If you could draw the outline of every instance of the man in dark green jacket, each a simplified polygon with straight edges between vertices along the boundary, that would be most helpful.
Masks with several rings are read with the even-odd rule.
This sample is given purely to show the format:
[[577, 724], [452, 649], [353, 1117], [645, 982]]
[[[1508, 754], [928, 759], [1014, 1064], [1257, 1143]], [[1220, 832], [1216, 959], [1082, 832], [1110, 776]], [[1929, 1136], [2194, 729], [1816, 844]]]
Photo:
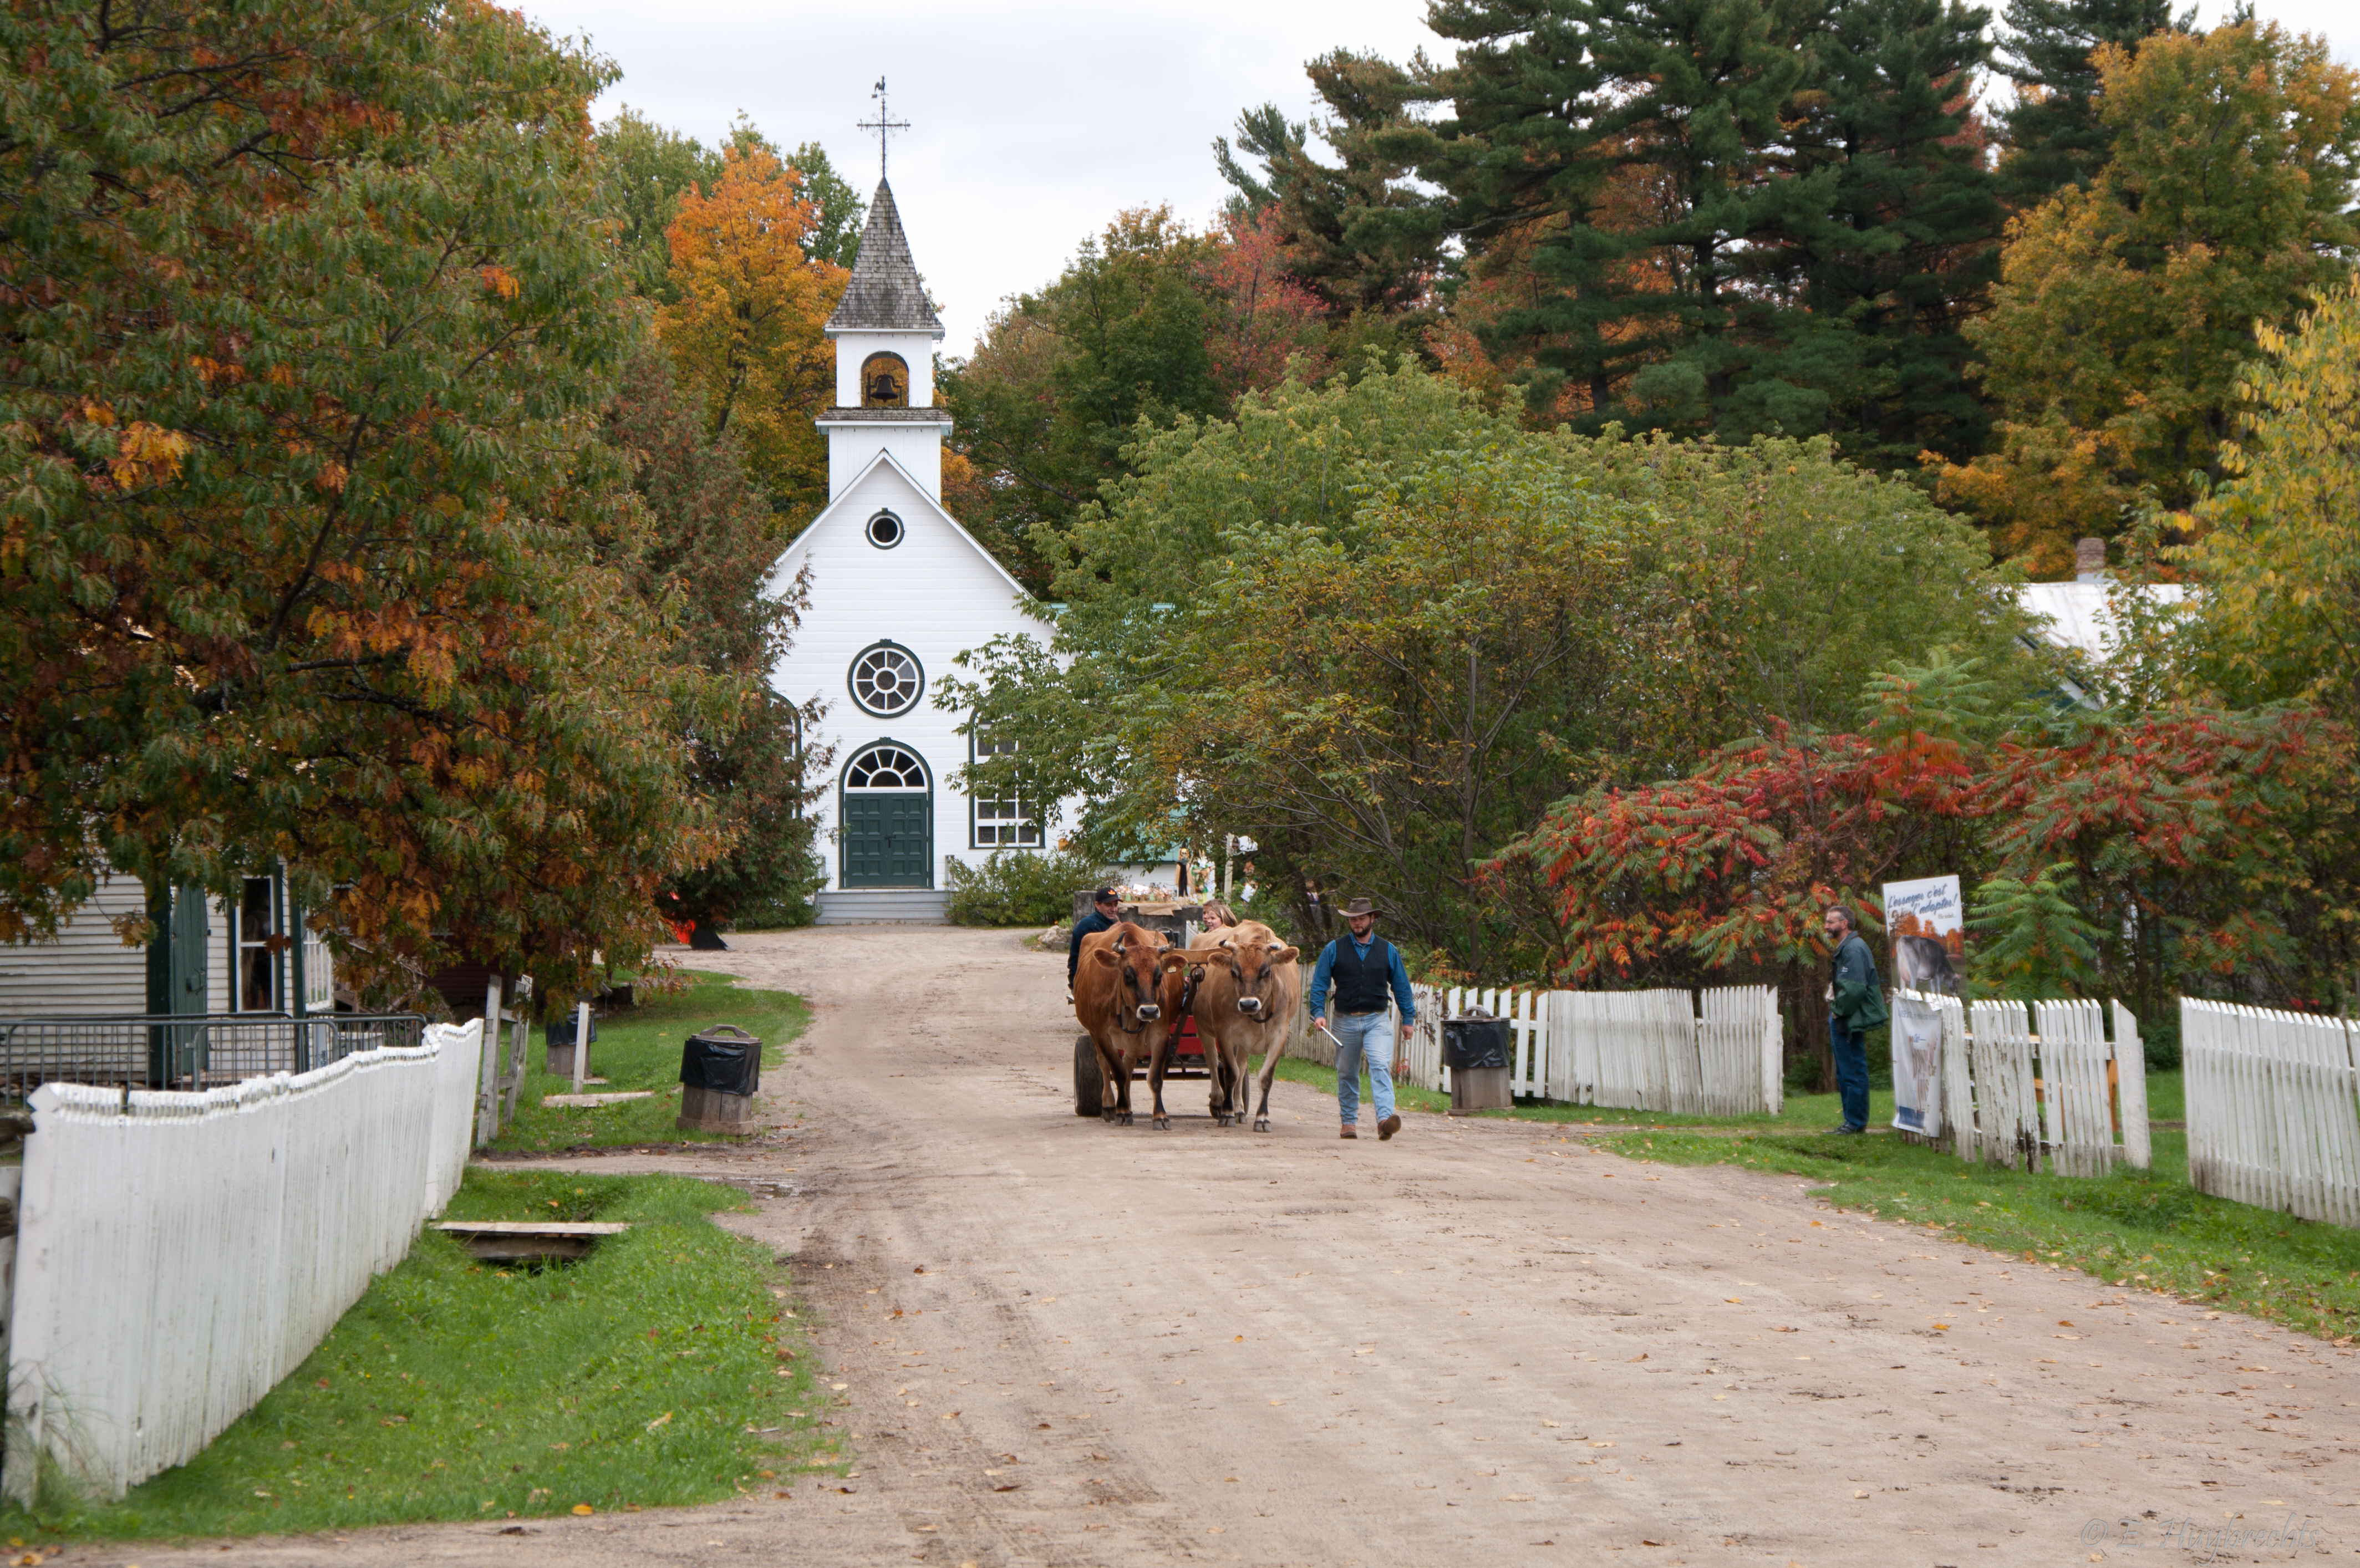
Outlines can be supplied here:
[[1830, 1001], [1830, 1042], [1842, 1108], [1842, 1125], [1833, 1130], [1843, 1135], [1865, 1132], [1870, 1100], [1863, 1031], [1887, 1022], [1889, 1018], [1872, 952], [1858, 932], [1852, 912], [1844, 906], [1831, 906], [1825, 913], [1822, 926], [1835, 951]]

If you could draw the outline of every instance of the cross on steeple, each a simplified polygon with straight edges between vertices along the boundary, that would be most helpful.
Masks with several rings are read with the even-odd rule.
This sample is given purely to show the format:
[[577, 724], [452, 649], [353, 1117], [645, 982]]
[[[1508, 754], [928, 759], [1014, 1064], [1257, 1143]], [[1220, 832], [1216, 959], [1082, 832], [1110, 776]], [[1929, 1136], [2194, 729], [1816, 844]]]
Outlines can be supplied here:
[[887, 158], [887, 137], [891, 130], [911, 128], [908, 122], [898, 122], [890, 119], [886, 98], [886, 80], [881, 74], [871, 93], [880, 103], [879, 117], [876, 121], [858, 121], [857, 127], [865, 130], [874, 129], [879, 133], [880, 146], [880, 181], [885, 177]]

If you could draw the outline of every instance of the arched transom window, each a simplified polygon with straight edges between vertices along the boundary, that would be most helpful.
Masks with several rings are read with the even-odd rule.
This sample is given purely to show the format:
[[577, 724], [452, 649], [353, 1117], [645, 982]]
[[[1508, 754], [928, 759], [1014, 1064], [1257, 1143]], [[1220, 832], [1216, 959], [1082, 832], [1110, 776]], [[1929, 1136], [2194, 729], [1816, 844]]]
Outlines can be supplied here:
[[891, 791], [923, 790], [928, 787], [923, 764], [913, 752], [895, 743], [879, 743], [860, 752], [847, 768], [844, 786], [848, 790]]
[[862, 651], [854, 660], [848, 675], [849, 689], [857, 703], [869, 714], [890, 717], [904, 713], [915, 705], [923, 689], [924, 678], [919, 662], [909, 650], [890, 642], [880, 642]]

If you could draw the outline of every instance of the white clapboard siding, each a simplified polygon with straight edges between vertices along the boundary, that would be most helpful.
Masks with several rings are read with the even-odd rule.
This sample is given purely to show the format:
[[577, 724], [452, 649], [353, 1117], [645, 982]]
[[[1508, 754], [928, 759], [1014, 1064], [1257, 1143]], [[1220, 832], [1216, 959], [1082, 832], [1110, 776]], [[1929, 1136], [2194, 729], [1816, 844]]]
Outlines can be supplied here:
[[147, 1013], [147, 948], [124, 946], [113, 922], [117, 918], [144, 917], [147, 893], [138, 879], [108, 874], [101, 877], [94, 896], [63, 922], [55, 937], [21, 944], [0, 944], [0, 1016], [80, 1017], [141, 1015]]
[[482, 1032], [476, 1025], [430, 1028], [421, 1045], [366, 1051], [297, 1077], [283, 1073], [197, 1093], [121, 1091], [50, 1083], [33, 1094], [38, 1131], [27, 1141], [12, 1315], [5, 1480], [7, 1495], [29, 1503], [44, 1452], [78, 1485], [113, 1497], [157, 1472], [187, 1461], [298, 1366], [377, 1275], [404, 1258], [422, 1222], [455, 1191], [466, 1155]]
[[2181, 1019], [2190, 1179], [2202, 1192], [2316, 1220], [2360, 1227], [2360, 1059], [2355, 1059], [2357, 1027], [2352, 1020], [2182, 998]]

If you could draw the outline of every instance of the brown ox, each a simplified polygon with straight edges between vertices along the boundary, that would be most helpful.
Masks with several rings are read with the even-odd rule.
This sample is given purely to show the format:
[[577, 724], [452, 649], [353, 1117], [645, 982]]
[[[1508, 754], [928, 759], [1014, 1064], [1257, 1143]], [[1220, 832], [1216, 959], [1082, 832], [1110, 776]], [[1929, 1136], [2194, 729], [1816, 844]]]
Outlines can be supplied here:
[[1095, 1042], [1105, 1083], [1101, 1119], [1114, 1125], [1131, 1126], [1131, 1089], [1132, 1066], [1156, 1059], [1175, 1021], [1160, 1004], [1159, 986], [1163, 972], [1158, 961], [1166, 949], [1165, 938], [1136, 923], [1125, 922], [1085, 937], [1074, 982], [1074, 1006], [1078, 1021]]
[[[1211, 1078], [1210, 1111], [1218, 1126], [1244, 1123], [1250, 1096], [1246, 1085], [1249, 1059], [1257, 1051], [1264, 1055], [1253, 1129], [1268, 1131], [1268, 1100], [1277, 1062], [1284, 1052], [1301, 996], [1297, 948], [1284, 943], [1267, 925], [1249, 921], [1199, 938], [1207, 945], [1163, 954], [1162, 962], [1175, 978], [1185, 969], [1198, 968], [1188, 1011], [1196, 1019]], [[1160, 1084], [1161, 1052], [1150, 1076]]]

